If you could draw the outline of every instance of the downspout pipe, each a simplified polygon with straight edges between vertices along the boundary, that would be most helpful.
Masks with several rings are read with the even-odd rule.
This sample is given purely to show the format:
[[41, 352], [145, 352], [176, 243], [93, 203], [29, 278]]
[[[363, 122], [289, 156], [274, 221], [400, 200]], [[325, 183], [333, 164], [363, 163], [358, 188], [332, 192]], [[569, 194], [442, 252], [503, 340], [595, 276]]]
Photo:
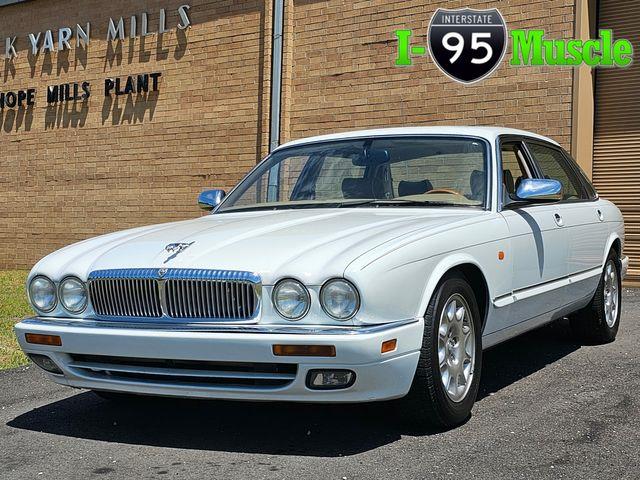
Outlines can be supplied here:
[[[272, 50], [271, 81], [270, 116], [269, 153], [280, 145], [281, 125], [282, 74], [283, 50], [284, 0], [273, 0]], [[267, 201], [279, 201], [279, 191], [278, 183], [280, 163], [270, 169], [268, 177], [267, 194]]]
[[269, 153], [280, 145], [281, 126], [282, 75], [283, 65], [283, 37], [284, 15], [284, 0], [273, 0], [273, 20], [271, 84], [270, 119], [270, 136]]

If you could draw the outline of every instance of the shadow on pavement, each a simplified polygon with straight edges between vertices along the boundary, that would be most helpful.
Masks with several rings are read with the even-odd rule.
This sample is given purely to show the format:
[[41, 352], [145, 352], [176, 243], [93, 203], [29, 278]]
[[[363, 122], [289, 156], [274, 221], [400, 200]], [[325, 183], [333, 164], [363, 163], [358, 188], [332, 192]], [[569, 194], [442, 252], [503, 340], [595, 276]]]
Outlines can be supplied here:
[[579, 349], [580, 345], [572, 338], [567, 320], [560, 320], [497, 346], [484, 352], [482, 379], [477, 399], [478, 401], [540, 370]]
[[[354, 455], [394, 442], [404, 435], [432, 435], [437, 431], [416, 431], [402, 422], [395, 403], [343, 405], [321, 405], [183, 400], [147, 398], [124, 404], [102, 400], [87, 391], [43, 406], [16, 417], [7, 424], [11, 427], [72, 437], [119, 443], [234, 452], [332, 457]], [[561, 325], [555, 324], [530, 333], [485, 352], [483, 377], [478, 397], [479, 401], [558, 360], [579, 348], [569, 340]]]

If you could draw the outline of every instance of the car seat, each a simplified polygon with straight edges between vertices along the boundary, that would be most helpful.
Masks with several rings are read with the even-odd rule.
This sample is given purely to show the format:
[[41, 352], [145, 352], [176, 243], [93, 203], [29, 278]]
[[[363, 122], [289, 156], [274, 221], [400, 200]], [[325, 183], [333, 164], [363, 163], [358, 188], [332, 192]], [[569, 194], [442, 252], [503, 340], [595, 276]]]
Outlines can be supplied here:
[[401, 197], [407, 196], [424, 194], [433, 189], [433, 185], [430, 181], [425, 179], [421, 181], [400, 181], [398, 185], [398, 196]]

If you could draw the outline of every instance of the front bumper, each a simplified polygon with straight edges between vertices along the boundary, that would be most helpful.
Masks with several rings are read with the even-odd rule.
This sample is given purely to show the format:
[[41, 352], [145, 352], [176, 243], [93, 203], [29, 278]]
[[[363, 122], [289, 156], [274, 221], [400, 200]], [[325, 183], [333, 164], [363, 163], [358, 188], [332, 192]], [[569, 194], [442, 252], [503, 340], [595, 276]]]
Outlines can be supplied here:
[[[273, 327], [251, 326], [192, 326], [108, 323], [104, 322], [62, 319], [29, 318], [16, 325], [15, 332], [21, 347], [28, 354], [42, 354], [52, 358], [64, 375], [47, 374], [55, 382], [72, 387], [153, 395], [224, 399], [317, 402], [352, 402], [384, 400], [402, 397], [408, 393], [416, 369], [422, 341], [423, 321], [419, 319], [372, 327]], [[291, 378], [276, 385], [248, 384], [236, 385], [233, 381], [233, 364], [263, 365], [286, 364]], [[355, 383], [350, 388], [335, 390], [311, 390], [305, 385], [309, 370], [324, 368], [352, 370], [356, 375]], [[312, 357], [274, 356], [273, 344], [300, 345], [334, 345], [336, 357]], [[152, 359], [177, 363], [185, 361], [200, 368], [199, 363], [215, 362], [227, 370], [223, 373], [207, 370], [148, 367], [144, 364]], [[62, 338], [62, 347], [26, 343], [26, 333], [57, 335]], [[111, 371], [106, 363], [82, 363], [77, 360], [88, 357], [121, 362]], [[382, 342], [397, 338], [397, 350], [381, 354]], [[226, 376], [226, 384], [216, 384], [216, 378], [206, 384], [201, 381], [209, 374]], [[125, 359], [136, 359], [136, 366], [127, 365]]]

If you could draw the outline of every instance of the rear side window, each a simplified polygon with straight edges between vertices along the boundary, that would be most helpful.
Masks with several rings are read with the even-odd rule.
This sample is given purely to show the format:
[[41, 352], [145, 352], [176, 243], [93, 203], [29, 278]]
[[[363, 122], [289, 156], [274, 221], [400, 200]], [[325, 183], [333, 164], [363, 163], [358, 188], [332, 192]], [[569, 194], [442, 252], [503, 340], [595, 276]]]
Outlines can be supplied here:
[[565, 157], [562, 151], [536, 143], [526, 143], [532, 155], [534, 160], [538, 165], [544, 178], [559, 180], [563, 186], [563, 200], [579, 200], [588, 198], [576, 173]]
[[592, 199], [596, 199], [598, 194], [595, 188], [584, 171], [567, 151], [563, 150], [564, 155], [567, 160], [575, 170], [578, 176], [584, 192], [585, 192], [587, 198]]

